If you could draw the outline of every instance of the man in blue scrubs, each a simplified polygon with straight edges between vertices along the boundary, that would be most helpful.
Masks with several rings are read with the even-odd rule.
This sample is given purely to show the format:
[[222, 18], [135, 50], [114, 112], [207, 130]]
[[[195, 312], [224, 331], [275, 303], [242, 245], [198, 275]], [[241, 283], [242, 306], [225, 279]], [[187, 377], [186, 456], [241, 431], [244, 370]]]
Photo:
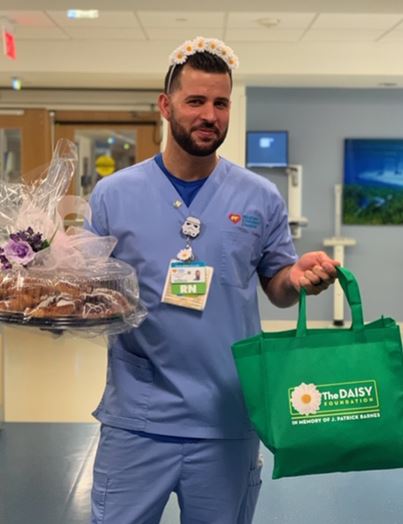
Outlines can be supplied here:
[[290, 236], [285, 205], [275, 186], [265, 179], [217, 155], [216, 150], [225, 138], [229, 121], [232, 72], [237, 60], [231, 49], [218, 40], [199, 38], [182, 45], [172, 54], [164, 91], [159, 98], [159, 109], [169, 125], [167, 144], [162, 154], [119, 172], [97, 184], [91, 198], [93, 215], [92, 230], [101, 235], [112, 235], [119, 239], [113, 255], [135, 267], [139, 280], [141, 298], [149, 312], [142, 326], [110, 339], [106, 390], [94, 416], [102, 423], [101, 436], [94, 469], [92, 524], [158, 524], [165, 505], [172, 491], [178, 495], [182, 524], [251, 524], [260, 484], [259, 443], [248, 419], [231, 351], [231, 343], [260, 332], [257, 292], [259, 281], [270, 300], [280, 308], [296, 304], [300, 285], [310, 294], [318, 294], [335, 280], [335, 262], [322, 252], [307, 253], [298, 259]]

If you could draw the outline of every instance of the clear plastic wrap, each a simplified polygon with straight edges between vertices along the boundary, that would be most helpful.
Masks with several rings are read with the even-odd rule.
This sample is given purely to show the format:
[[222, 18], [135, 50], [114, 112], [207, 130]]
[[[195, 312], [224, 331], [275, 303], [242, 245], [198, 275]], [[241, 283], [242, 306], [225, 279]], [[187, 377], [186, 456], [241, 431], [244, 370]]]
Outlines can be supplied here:
[[59, 332], [65, 330], [94, 335], [105, 334], [116, 334], [138, 326], [146, 316], [147, 312], [140, 299], [136, 273], [130, 265], [110, 257], [117, 240], [112, 236], [100, 237], [79, 227], [71, 227], [64, 231], [64, 216], [75, 213], [90, 221], [91, 215], [88, 203], [80, 197], [65, 196], [77, 166], [76, 145], [66, 140], [61, 140], [57, 144], [50, 164], [41, 179], [33, 185], [0, 183], [0, 321], [30, 326]]

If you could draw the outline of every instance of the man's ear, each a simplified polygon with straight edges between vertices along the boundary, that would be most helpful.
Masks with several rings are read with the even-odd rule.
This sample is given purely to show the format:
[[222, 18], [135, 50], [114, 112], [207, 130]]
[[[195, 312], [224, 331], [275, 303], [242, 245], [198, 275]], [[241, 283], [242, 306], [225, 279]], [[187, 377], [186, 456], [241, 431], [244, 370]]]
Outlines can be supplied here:
[[158, 98], [158, 105], [161, 115], [167, 120], [169, 120], [170, 114], [170, 103], [168, 95], [164, 93], [161, 93]]

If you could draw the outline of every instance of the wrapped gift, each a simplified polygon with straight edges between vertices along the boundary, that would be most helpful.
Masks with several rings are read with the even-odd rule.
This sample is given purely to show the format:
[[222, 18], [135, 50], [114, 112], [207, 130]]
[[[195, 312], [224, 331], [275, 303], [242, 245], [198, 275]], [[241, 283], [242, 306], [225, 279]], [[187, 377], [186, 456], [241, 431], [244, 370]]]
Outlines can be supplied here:
[[140, 299], [136, 272], [130, 265], [111, 257], [117, 240], [110, 236], [100, 237], [80, 227], [69, 227], [65, 232], [64, 217], [73, 213], [90, 222], [91, 212], [88, 203], [83, 198], [66, 195], [77, 166], [77, 148], [71, 141], [61, 140], [57, 143], [50, 165], [33, 185], [0, 183], [0, 321], [54, 330], [72, 330], [87, 334], [115, 334], [138, 326], [146, 316], [146, 310]]

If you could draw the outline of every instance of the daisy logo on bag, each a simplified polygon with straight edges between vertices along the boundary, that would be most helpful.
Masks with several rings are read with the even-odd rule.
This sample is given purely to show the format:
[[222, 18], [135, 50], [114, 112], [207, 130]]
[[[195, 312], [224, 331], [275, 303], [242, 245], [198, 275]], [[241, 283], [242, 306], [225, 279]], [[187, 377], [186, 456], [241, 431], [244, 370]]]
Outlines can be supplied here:
[[319, 409], [321, 402], [321, 394], [316, 387], [315, 384], [308, 384], [302, 383], [294, 389], [291, 395], [291, 403], [295, 410], [299, 413], [303, 415], [308, 415], [315, 414]]
[[288, 399], [292, 425], [337, 422], [349, 422], [380, 418], [381, 414], [377, 381], [372, 379], [351, 382], [333, 383], [324, 384], [302, 383], [288, 389]]

